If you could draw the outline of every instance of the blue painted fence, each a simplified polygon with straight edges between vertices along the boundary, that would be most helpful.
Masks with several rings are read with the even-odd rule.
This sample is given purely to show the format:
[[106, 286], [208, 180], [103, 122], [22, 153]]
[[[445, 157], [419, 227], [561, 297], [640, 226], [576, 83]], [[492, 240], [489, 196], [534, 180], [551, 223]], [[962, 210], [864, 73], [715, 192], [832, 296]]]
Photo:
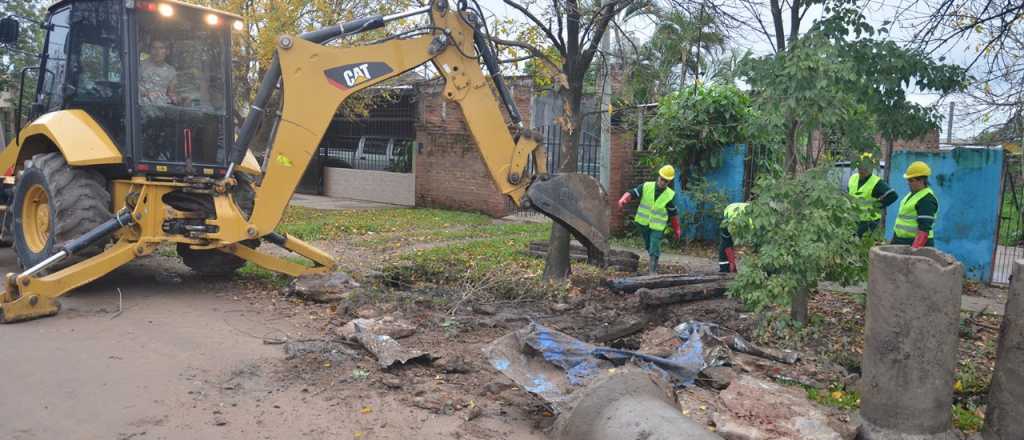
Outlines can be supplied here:
[[[744, 171], [744, 161], [747, 151], [747, 145], [743, 144], [726, 146], [722, 152], [722, 162], [720, 166], [707, 172], [703, 176], [709, 183], [727, 195], [729, 203], [742, 201], [743, 195]], [[719, 222], [709, 219], [694, 227], [685, 227], [683, 232], [687, 238], [717, 241], [719, 236]], [[698, 208], [688, 192], [681, 191], [680, 170], [677, 169], [677, 174], [674, 184], [676, 195], [675, 204], [680, 213], [695, 213]]]
[[887, 211], [886, 237], [891, 240], [893, 227], [901, 201], [909, 192], [909, 188], [902, 174], [909, 164], [915, 161], [924, 161], [933, 170], [929, 182], [939, 201], [939, 216], [935, 229], [935, 242], [936, 248], [950, 254], [962, 263], [968, 278], [989, 283], [991, 277], [1001, 196], [1000, 190], [1004, 157], [1003, 149], [968, 149], [958, 148], [953, 150], [937, 152], [895, 151], [892, 156], [892, 168], [889, 184], [900, 196], [899, 200], [891, 205]]

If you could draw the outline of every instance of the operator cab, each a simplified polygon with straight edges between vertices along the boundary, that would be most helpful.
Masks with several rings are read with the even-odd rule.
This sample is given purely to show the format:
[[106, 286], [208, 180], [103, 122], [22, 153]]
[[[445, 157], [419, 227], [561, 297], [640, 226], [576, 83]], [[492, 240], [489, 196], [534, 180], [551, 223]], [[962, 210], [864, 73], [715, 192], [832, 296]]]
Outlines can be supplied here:
[[66, 109], [82, 109], [100, 125], [123, 154], [127, 173], [138, 174], [217, 176], [224, 174], [228, 164], [227, 151], [234, 138], [231, 73], [231, 31], [243, 28], [239, 16], [174, 1], [63, 0], [50, 7], [46, 19], [48, 30], [42, 53], [35, 98], [29, 114], [29, 121], [49, 112]]

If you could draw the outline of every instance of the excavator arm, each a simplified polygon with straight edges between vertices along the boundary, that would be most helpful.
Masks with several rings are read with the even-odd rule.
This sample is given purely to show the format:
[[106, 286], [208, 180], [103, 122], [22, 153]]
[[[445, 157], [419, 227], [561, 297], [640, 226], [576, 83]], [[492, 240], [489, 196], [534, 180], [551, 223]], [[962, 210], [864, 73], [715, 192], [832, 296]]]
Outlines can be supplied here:
[[[450, 10], [446, 0], [435, 0], [430, 6], [405, 14], [430, 13], [431, 30], [417, 36], [361, 46], [338, 48], [319, 44], [334, 37], [383, 26], [388, 20], [382, 17], [365, 19], [296, 37], [279, 36], [276, 63], [265, 78], [253, 107], [230, 157], [235, 160], [245, 151], [256, 127], [253, 121], [261, 116], [263, 104], [278, 81], [283, 92], [282, 108], [273, 133], [272, 146], [257, 178], [254, 210], [250, 222], [262, 237], [272, 232], [279, 222], [291, 196], [339, 106], [353, 94], [431, 61], [445, 79], [444, 98], [459, 104], [471, 134], [498, 191], [508, 196], [518, 205], [532, 206], [566, 227], [601, 260], [607, 252], [608, 217], [605, 193], [595, 179], [584, 175], [572, 174], [547, 177], [545, 150], [538, 148], [539, 136], [522, 128], [520, 116], [497, 70], [497, 62], [479, 29], [479, 18], [469, 9]], [[530, 176], [527, 169], [532, 156], [536, 170]], [[491, 74], [490, 78], [484, 75], [480, 63], [481, 58]], [[501, 104], [496, 98], [492, 86], [497, 91]]]
[[[274, 232], [301, 178], [339, 106], [353, 94], [429, 62], [445, 77], [444, 98], [460, 105], [473, 138], [497, 189], [521, 206], [532, 206], [571, 231], [587, 247], [591, 261], [602, 265], [608, 252], [608, 218], [607, 195], [594, 178], [579, 174], [547, 175], [545, 152], [538, 147], [538, 136], [522, 128], [521, 119], [497, 69], [497, 62], [480, 30], [479, 17], [467, 7], [451, 10], [446, 0], [433, 0], [430, 6], [391, 16], [360, 19], [297, 36], [280, 36], [277, 53], [261, 84], [250, 111], [228, 156], [230, 163], [224, 179], [166, 180], [139, 176], [111, 181], [115, 216], [81, 236], [67, 242], [49, 257], [19, 273], [6, 274], [0, 296], [0, 324], [57, 314], [59, 297], [141, 256], [151, 254], [160, 243], [175, 242], [197, 252], [225, 252], [278, 272], [294, 275], [330, 271], [336, 264], [330, 255], [294, 237]], [[332, 39], [384, 26], [388, 21], [429, 12], [432, 24], [419, 34], [362, 46], [339, 48], [323, 45]], [[281, 89], [282, 107], [272, 129], [272, 146], [258, 171], [245, 157], [271, 95]], [[180, 193], [209, 194], [216, 215], [196, 219], [195, 214], [181, 211], [166, 203], [167, 198]], [[246, 241], [260, 238], [312, 260], [316, 267], [308, 267], [247, 247]], [[99, 254], [49, 274], [55, 265], [112, 235], [117, 241]], [[254, 188], [253, 211], [248, 215], [240, 208], [235, 189]], [[480, 58], [491, 75], [484, 76]], [[536, 170], [530, 172], [531, 159]]]

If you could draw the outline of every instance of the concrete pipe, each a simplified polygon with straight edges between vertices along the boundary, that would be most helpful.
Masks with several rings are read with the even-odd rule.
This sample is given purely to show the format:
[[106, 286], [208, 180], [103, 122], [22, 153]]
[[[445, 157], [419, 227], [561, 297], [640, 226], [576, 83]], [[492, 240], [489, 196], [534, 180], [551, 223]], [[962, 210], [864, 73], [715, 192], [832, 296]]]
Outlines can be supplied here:
[[957, 439], [952, 429], [953, 388], [958, 350], [958, 324], [964, 268], [953, 257], [932, 248], [913, 249], [908, 246], [887, 245], [873, 248], [870, 253], [864, 353], [862, 362], [861, 415], [864, 422], [860, 429], [860, 438], [865, 440], [926, 439]]
[[990, 388], [984, 428], [982, 434], [984, 440], [1016, 440], [1024, 436], [1024, 260], [1015, 260], [1012, 281], [1008, 294], [1008, 298], [998, 341], [997, 358]]
[[641, 370], [629, 369], [601, 379], [582, 391], [573, 409], [561, 415], [555, 426], [555, 438], [561, 440], [612, 440], [635, 439], [660, 440], [722, 440], [722, 438], [690, 419], [682, 415], [680, 409], [652, 379], [649, 374]]

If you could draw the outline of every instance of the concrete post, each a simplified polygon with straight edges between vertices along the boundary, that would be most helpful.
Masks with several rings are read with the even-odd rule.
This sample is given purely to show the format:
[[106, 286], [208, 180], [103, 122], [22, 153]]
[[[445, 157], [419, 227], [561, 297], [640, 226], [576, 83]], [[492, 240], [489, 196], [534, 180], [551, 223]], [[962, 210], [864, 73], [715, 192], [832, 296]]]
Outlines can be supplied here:
[[858, 438], [865, 440], [889, 440], [913, 438], [923, 440], [956, 439], [952, 426], [953, 387], [958, 350], [958, 324], [963, 277], [963, 266], [949, 255], [931, 248], [913, 249], [908, 246], [886, 246], [874, 247], [870, 252], [869, 279], [865, 332], [865, 349], [862, 362], [861, 415], [864, 421]]
[[985, 440], [1003, 440], [1020, 439], [1024, 432], [1024, 260], [1015, 260], [1013, 268], [1013, 281], [1009, 289], [1008, 298], [998, 341], [997, 358], [990, 389], [984, 428], [982, 435]]
[[647, 372], [637, 369], [627, 369], [613, 374], [594, 383], [583, 390], [572, 410], [560, 416], [556, 423], [554, 438], [560, 440], [611, 440], [634, 439], [659, 440], [681, 439], [694, 440], [723, 440], [720, 436], [708, 431], [705, 427], [682, 415], [680, 409], [669, 399], [664, 390], [655, 383]]

